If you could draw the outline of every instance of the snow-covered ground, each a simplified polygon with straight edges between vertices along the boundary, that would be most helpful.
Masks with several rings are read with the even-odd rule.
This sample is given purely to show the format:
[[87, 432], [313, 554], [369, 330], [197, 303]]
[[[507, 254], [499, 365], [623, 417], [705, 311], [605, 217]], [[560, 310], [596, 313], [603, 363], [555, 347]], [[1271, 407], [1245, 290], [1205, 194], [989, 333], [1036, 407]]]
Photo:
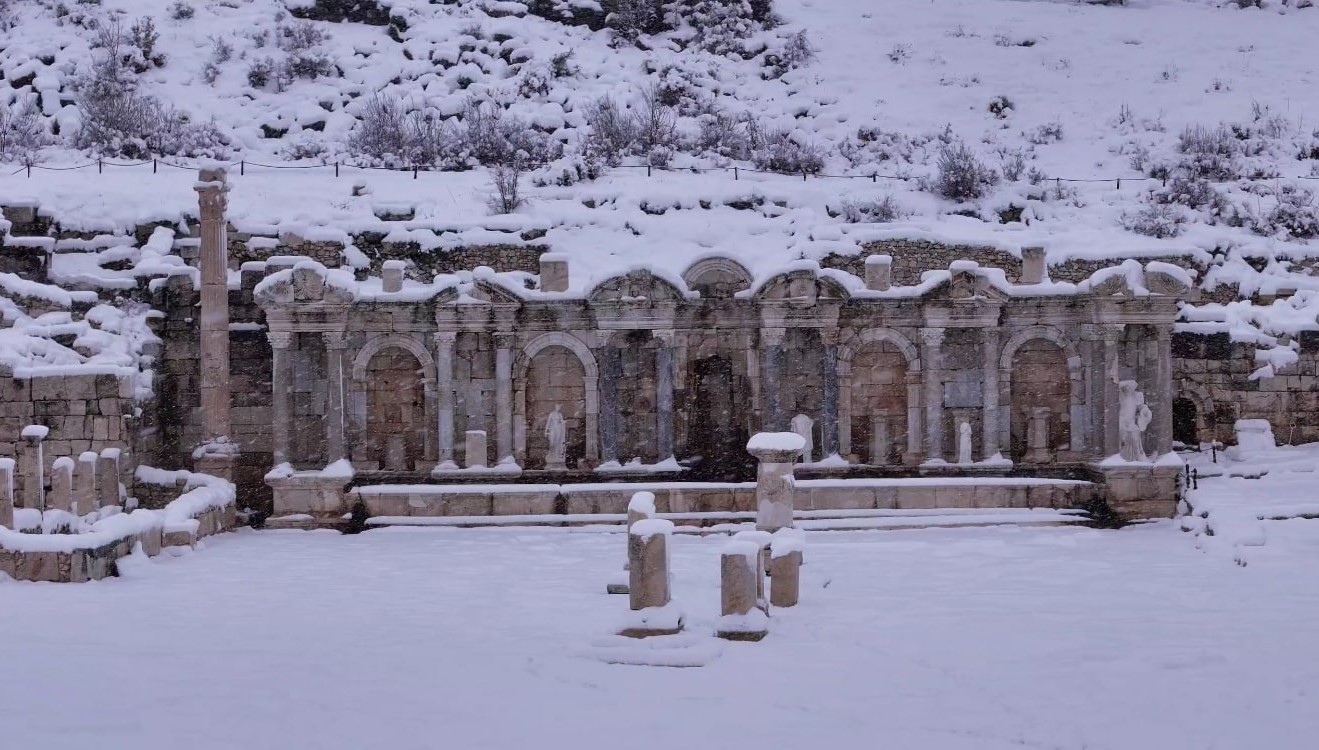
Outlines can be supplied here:
[[327, 532], [243, 532], [209, 539], [207, 553], [137, 562], [123, 579], [79, 586], [0, 583], [0, 744], [7, 748], [141, 750], [173, 748], [487, 748], [692, 747], [1125, 748], [1306, 748], [1319, 730], [1319, 647], [1311, 627], [1319, 610], [1319, 521], [1284, 521], [1247, 568], [1198, 549], [1169, 521], [1114, 532], [1074, 528], [808, 533], [801, 606], [776, 613], [769, 638], [758, 644], [725, 644], [708, 638], [718, 605], [718, 553], [726, 537], [676, 537], [672, 556], [677, 597], [688, 613], [692, 636], [681, 651], [707, 664], [695, 670], [610, 664], [605, 659], [644, 657], [645, 647], [620, 648], [607, 636], [626, 608], [626, 598], [602, 593], [623, 562], [621, 535], [540, 530], [378, 530], [350, 538]]

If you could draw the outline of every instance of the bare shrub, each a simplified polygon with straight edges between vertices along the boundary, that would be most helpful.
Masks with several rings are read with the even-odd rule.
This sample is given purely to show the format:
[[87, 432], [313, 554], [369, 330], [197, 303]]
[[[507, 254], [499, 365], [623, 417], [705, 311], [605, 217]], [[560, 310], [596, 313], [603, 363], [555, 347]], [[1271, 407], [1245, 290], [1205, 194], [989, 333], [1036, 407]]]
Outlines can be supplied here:
[[1183, 155], [1177, 165], [1191, 176], [1217, 181], [1229, 181], [1240, 178], [1241, 168], [1239, 160], [1240, 144], [1227, 128], [1220, 126], [1212, 129], [1194, 125], [1183, 130], [1178, 138], [1178, 151]]
[[765, 64], [769, 69], [765, 78], [774, 79], [780, 78], [788, 72], [805, 66], [815, 59], [816, 51], [804, 30], [789, 36], [778, 51], [765, 54]]
[[939, 157], [934, 187], [936, 193], [947, 199], [963, 202], [974, 200], [984, 197], [988, 191], [998, 180], [998, 175], [994, 170], [981, 162], [971, 149], [962, 142], [944, 145]]
[[1055, 120], [1051, 122], [1041, 125], [1025, 134], [1028, 141], [1037, 145], [1043, 145], [1060, 141], [1063, 139], [1063, 126], [1060, 120]]
[[0, 107], [0, 161], [27, 164], [35, 163], [41, 148], [50, 144], [52, 139], [47, 132], [35, 107], [30, 102], [19, 106], [9, 107]]
[[287, 55], [280, 69], [281, 78], [286, 82], [298, 79], [314, 79], [333, 75], [336, 69], [332, 57], [320, 46], [328, 39], [322, 30], [310, 21], [300, 21], [289, 24], [278, 26], [276, 35], [277, 45]]
[[1021, 179], [1027, 167], [1027, 153], [1021, 149], [1000, 148], [998, 153], [1000, 158], [1000, 167], [1003, 175], [1008, 181], [1015, 182]]
[[700, 130], [696, 145], [700, 153], [710, 153], [727, 158], [741, 160], [749, 159], [751, 154], [751, 145], [750, 130], [752, 126], [750, 118], [746, 116], [736, 116], [723, 112], [717, 111], [702, 115], [697, 119]]
[[1267, 211], [1252, 210], [1248, 205], [1243, 205], [1241, 211], [1243, 223], [1256, 233], [1268, 237], [1305, 240], [1319, 238], [1319, 208], [1316, 204], [1313, 192], [1303, 187], [1284, 184], [1275, 191], [1276, 203]]
[[195, 8], [181, 0], [176, 0], [168, 7], [170, 18], [174, 20], [187, 20], [193, 18], [195, 14]]
[[541, 166], [562, 155], [562, 145], [545, 133], [536, 130], [520, 117], [510, 114], [493, 104], [473, 101], [468, 102], [462, 117], [463, 127], [459, 134], [461, 145], [467, 156], [484, 165], [511, 164], [516, 158], [524, 169]]
[[659, 4], [654, 0], [606, 0], [602, 5], [606, 13], [605, 23], [619, 38], [634, 43], [641, 34], [658, 32], [663, 28]]
[[887, 194], [880, 199], [858, 201], [850, 199], [842, 201], [833, 213], [850, 223], [889, 223], [905, 217], [909, 214], [896, 200], [893, 195]]
[[754, 148], [752, 156], [753, 163], [760, 169], [768, 171], [796, 174], [819, 174], [824, 168], [824, 159], [822, 150], [813, 142], [796, 140], [791, 133], [785, 130], [777, 130], [765, 136], [763, 144]]
[[645, 91], [642, 101], [633, 114], [633, 127], [635, 131], [637, 147], [643, 154], [648, 155], [658, 150], [673, 151], [677, 144], [677, 116], [673, 108], [664, 102], [661, 89], [657, 86], [652, 86]]
[[1167, 186], [1151, 193], [1151, 199], [1158, 203], [1182, 205], [1195, 210], [1206, 210], [1215, 215], [1222, 213], [1227, 207], [1227, 199], [1205, 178], [1177, 174], [1170, 178]]
[[445, 168], [457, 168], [462, 167], [459, 138], [451, 126], [434, 112], [421, 110], [408, 110], [398, 101], [387, 96], [377, 95], [368, 100], [357, 125], [350, 135], [346, 145], [350, 153], [387, 166], [439, 166]]
[[506, 164], [499, 164], [491, 168], [491, 182], [493, 189], [488, 204], [493, 213], [500, 214], [508, 214], [517, 210], [524, 202], [520, 192], [520, 183], [523, 169], [516, 159]]
[[1122, 224], [1127, 230], [1150, 237], [1163, 239], [1179, 236], [1187, 220], [1179, 208], [1169, 204], [1149, 203], [1136, 212], [1123, 213]]
[[274, 80], [276, 73], [276, 63], [271, 57], [261, 57], [253, 60], [249, 65], [247, 73], [248, 84], [254, 88], [264, 88]]
[[606, 95], [587, 106], [586, 117], [590, 130], [586, 144], [587, 150], [612, 166], [616, 166], [624, 155], [630, 151], [637, 138], [635, 125], [633, 119], [623, 114], [616, 101]]

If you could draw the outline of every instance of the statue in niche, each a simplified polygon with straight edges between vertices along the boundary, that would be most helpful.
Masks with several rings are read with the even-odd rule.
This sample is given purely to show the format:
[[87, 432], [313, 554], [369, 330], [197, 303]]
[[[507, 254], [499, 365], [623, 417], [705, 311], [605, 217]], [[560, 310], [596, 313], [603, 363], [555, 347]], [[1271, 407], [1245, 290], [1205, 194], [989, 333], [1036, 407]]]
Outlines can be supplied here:
[[799, 414], [790, 421], [791, 431], [803, 437], [805, 443], [801, 455], [801, 461], [804, 463], [809, 463], [813, 461], [813, 432], [814, 420], [808, 416], [803, 414]]
[[968, 421], [962, 421], [959, 426], [958, 431], [958, 464], [968, 464], [973, 463], [972, 446], [972, 428]]
[[1142, 434], [1152, 421], [1152, 413], [1146, 404], [1144, 394], [1137, 390], [1137, 382], [1132, 380], [1124, 380], [1119, 382], [1119, 454], [1125, 461], [1144, 462], [1149, 460], [1144, 450]]
[[561, 406], [556, 404], [547, 417], [544, 434], [548, 442], [548, 447], [546, 457], [546, 468], [550, 470], [566, 470], [566, 421], [561, 412]]

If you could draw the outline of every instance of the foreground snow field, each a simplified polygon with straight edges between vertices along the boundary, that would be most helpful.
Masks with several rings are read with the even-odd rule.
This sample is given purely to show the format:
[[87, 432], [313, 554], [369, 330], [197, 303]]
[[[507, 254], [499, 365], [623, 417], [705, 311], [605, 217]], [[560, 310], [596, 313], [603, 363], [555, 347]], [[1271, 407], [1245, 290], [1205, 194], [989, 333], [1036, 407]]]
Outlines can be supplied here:
[[726, 644], [707, 638], [718, 607], [718, 552], [726, 537], [675, 537], [675, 589], [705, 667], [684, 669], [606, 664], [599, 656], [624, 650], [598, 648], [628, 605], [602, 591], [623, 561], [623, 538], [617, 534], [512, 530], [380, 530], [353, 537], [311, 532], [246, 532], [217, 537], [203, 553], [131, 565], [123, 579], [81, 586], [0, 583], [0, 747], [49, 750], [64, 748], [553, 748], [626, 747], [1179, 748], [1311, 748], [1319, 720], [1319, 645], [1312, 626], [1319, 611], [1319, 522], [1276, 521], [1247, 568], [1201, 550], [1171, 522], [1113, 531], [1014, 528], [809, 534], [801, 607], [775, 613], [770, 636], [760, 644]]

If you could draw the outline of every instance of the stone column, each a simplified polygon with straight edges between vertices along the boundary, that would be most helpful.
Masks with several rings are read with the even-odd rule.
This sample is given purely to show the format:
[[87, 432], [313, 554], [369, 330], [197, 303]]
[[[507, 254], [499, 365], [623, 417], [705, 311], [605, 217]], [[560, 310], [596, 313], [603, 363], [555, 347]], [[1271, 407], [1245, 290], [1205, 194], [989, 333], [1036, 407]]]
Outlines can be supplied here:
[[[655, 495], [647, 491], [640, 491], [633, 494], [629, 501], [627, 508], [627, 530], [630, 534], [632, 528], [637, 522], [656, 517]], [[624, 575], [623, 580], [608, 583], [606, 589], [607, 594], [630, 594], [630, 583], [626, 574], [631, 570], [630, 561], [625, 561], [623, 568]]]
[[920, 329], [922, 340], [922, 353], [921, 358], [923, 363], [925, 416], [924, 423], [926, 442], [926, 460], [945, 459], [943, 445], [943, 409], [942, 354], [941, 349], [944, 336], [944, 328], [927, 327]]
[[765, 612], [757, 608], [761, 578], [759, 568], [760, 546], [752, 541], [733, 540], [724, 545], [721, 557], [721, 616], [716, 628], [717, 636], [728, 640], [749, 641], [758, 641], [764, 638], [767, 632]]
[[454, 462], [454, 393], [453, 385], [454, 349], [457, 336], [456, 332], [440, 332], [433, 335], [436, 345], [437, 391], [437, 406], [438, 468], [443, 469], [457, 468]]
[[883, 414], [871, 415], [871, 443], [868, 463], [877, 466], [885, 466], [890, 464], [891, 444], [889, 417]]
[[1155, 344], [1156, 379], [1153, 397], [1146, 400], [1152, 411], [1153, 450], [1151, 460], [1172, 450], [1172, 405], [1173, 399], [1171, 349], [1171, 326], [1164, 326], [1157, 330]]
[[33, 509], [44, 510], [45, 502], [43, 442], [48, 432], [48, 428], [38, 425], [31, 425], [24, 428], [21, 433], [21, 440], [18, 444], [18, 470], [22, 479], [22, 494], [20, 499], [23, 507]]
[[757, 529], [771, 532], [793, 525], [794, 478], [793, 467], [805, 445], [804, 439], [795, 433], [784, 432], [780, 433], [758, 433], [749, 440], [747, 449], [759, 462], [757, 476], [756, 496], [757, 502]]
[[347, 345], [347, 335], [343, 332], [326, 332], [322, 334], [326, 353], [327, 389], [326, 413], [324, 417], [328, 464], [348, 457], [345, 440], [346, 396], [344, 369], [344, 351]]
[[496, 459], [497, 463], [513, 459], [513, 416], [512, 351], [515, 341], [514, 335], [510, 333], [497, 333], [494, 337], [496, 348]]
[[764, 420], [761, 429], [766, 432], [786, 430], [786, 418], [781, 409], [780, 376], [782, 349], [786, 335], [786, 328], [763, 328], [760, 332], [760, 377], [764, 403]]
[[294, 335], [291, 331], [269, 331], [267, 335], [272, 347], [272, 461], [275, 466], [291, 462], [290, 449], [291, 410], [292, 356], [291, 347]]
[[781, 532], [775, 534], [770, 547], [769, 573], [771, 582], [770, 597], [770, 606], [781, 607], [792, 607], [798, 604], [800, 589], [800, 567], [803, 559], [802, 540], [792, 532]]
[[74, 494], [79, 512], [84, 514], [88, 512], [99, 508], [96, 480], [96, 468], [98, 457], [96, 453], [89, 451], [80, 454], [77, 460], [74, 479]]
[[9, 458], [0, 458], [0, 528], [14, 529], [14, 484], [13, 480], [15, 464], [14, 460]]
[[1051, 410], [1047, 407], [1035, 407], [1030, 410], [1027, 434], [1027, 461], [1035, 463], [1048, 463], [1051, 457], [1051, 447], [1049, 443], [1049, 425]]
[[662, 462], [674, 456], [674, 439], [673, 416], [674, 394], [674, 353], [673, 349], [674, 331], [655, 331], [653, 334], [657, 344], [656, 355], [656, 409], [657, 461]]
[[1000, 352], [1000, 337], [998, 328], [986, 328], [981, 330], [983, 355], [983, 378], [982, 459], [990, 459], [1000, 451], [999, 440], [999, 377], [998, 360]]
[[1101, 325], [1099, 333], [1102, 338], [1103, 366], [1102, 371], [1098, 373], [1100, 380], [1100, 390], [1102, 394], [1099, 423], [1103, 435], [1102, 444], [1102, 455], [1106, 457], [1118, 454], [1119, 448], [1118, 412], [1119, 407], [1118, 390], [1118, 382], [1121, 378], [1120, 367], [1120, 344], [1124, 325]]
[[228, 437], [230, 432], [230, 391], [229, 316], [227, 273], [228, 269], [225, 218], [228, 187], [224, 168], [200, 169], [199, 181], [195, 186], [199, 199], [201, 239], [200, 254], [200, 384], [201, 411], [203, 420], [203, 439], [207, 441]]
[[618, 382], [621, 377], [621, 352], [613, 343], [612, 336], [607, 332], [600, 332], [603, 340], [601, 345], [600, 382], [601, 397], [600, 402], [601, 463], [617, 462], [620, 436], [620, 417], [618, 399]]
[[97, 493], [99, 507], [118, 506], [122, 504], [122, 496], [120, 482], [120, 463], [121, 451], [117, 448], [106, 448], [101, 451], [97, 460], [96, 471]]
[[823, 355], [821, 427], [821, 460], [833, 455], [845, 453], [839, 448], [839, 383], [838, 360], [838, 331], [834, 329], [821, 332], [823, 340]]
[[909, 372], [906, 375], [907, 403], [907, 440], [906, 449], [903, 456], [903, 463], [907, 465], [915, 465], [921, 462], [924, 446], [922, 395], [924, 384], [922, 372]]
[[52, 463], [50, 475], [51, 481], [51, 491], [47, 498], [47, 509], [73, 513], [77, 512], [74, 497], [73, 477], [74, 461], [67, 457], [59, 457]]
[[671, 586], [669, 570], [669, 539], [674, 527], [671, 521], [660, 519], [644, 519], [633, 524], [628, 535], [629, 587], [629, 602], [632, 614], [619, 634], [630, 637], [643, 637], [674, 634], [681, 631], [683, 626], [683, 616], [671, 604]]

